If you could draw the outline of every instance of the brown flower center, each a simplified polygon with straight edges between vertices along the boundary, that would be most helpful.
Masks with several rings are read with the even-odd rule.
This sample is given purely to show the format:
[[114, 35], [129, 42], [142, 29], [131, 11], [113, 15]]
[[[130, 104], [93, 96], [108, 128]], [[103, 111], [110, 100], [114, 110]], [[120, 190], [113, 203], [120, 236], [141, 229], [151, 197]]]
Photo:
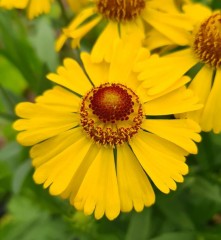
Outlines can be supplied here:
[[105, 17], [111, 20], [119, 22], [131, 21], [132, 20], [139, 16], [141, 12], [145, 7], [145, 0], [98, 0], [97, 2], [97, 6], [98, 12], [102, 14]]
[[193, 49], [198, 58], [204, 63], [206, 63], [213, 67], [217, 68], [221, 66], [221, 15], [220, 13], [216, 13], [211, 16], [202, 23], [197, 31], [194, 35]]
[[143, 117], [143, 113], [141, 104], [138, 97], [132, 90], [121, 84], [113, 84], [107, 83], [94, 88], [83, 98], [80, 111], [81, 120], [81, 124], [84, 130], [90, 138], [91, 138], [97, 143], [103, 145], [107, 145], [114, 146], [122, 144], [129, 141], [139, 130], [142, 122]]

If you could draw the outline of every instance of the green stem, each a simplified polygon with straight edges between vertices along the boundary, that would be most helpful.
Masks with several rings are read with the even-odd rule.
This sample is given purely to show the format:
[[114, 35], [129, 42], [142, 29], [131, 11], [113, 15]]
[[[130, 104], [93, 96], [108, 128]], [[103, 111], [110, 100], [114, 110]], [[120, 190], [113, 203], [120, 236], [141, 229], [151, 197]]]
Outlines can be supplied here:
[[61, 12], [66, 24], [70, 23], [69, 22], [69, 19], [66, 11], [63, 3], [62, 0], [58, 0], [59, 5], [61, 10]]

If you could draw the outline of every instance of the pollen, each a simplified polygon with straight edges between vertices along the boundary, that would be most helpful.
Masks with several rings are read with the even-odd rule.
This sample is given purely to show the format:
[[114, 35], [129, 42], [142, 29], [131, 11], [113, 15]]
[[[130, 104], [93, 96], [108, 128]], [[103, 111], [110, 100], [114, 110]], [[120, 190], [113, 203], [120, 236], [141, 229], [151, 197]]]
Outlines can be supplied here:
[[142, 106], [137, 95], [129, 88], [121, 84], [111, 84], [107, 83], [94, 88], [88, 93], [83, 97], [80, 112], [81, 120], [81, 124], [84, 130], [91, 139], [95, 142], [101, 145], [108, 145], [113, 147], [124, 143], [129, 141], [139, 130], [142, 123], [143, 117], [143, 113]]
[[145, 0], [98, 0], [97, 3], [97, 8], [98, 12], [102, 14], [105, 18], [115, 21], [120, 22], [124, 22], [133, 20], [137, 18], [141, 13], [141, 12], [145, 7]]
[[203, 22], [199, 27], [194, 35], [193, 48], [194, 52], [200, 61], [209, 65], [212, 67], [219, 68], [221, 65], [221, 14], [219, 13], [215, 13]]

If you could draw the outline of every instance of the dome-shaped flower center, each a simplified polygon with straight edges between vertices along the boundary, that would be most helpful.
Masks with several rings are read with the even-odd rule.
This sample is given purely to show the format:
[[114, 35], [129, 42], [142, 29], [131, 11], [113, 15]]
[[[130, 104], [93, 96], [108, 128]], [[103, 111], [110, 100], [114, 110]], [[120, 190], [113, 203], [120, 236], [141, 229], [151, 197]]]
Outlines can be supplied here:
[[129, 115], [133, 110], [133, 107], [132, 96], [128, 94], [127, 90], [126, 90], [121, 87], [117, 85], [111, 85], [113, 86], [108, 86], [95, 90], [91, 99], [91, 103], [90, 107], [92, 108], [93, 112], [93, 113], [97, 115], [99, 119], [105, 122], [112, 121], [110, 122], [114, 123], [118, 120], [127, 120]]
[[220, 67], [221, 65], [221, 15], [220, 13], [216, 13], [211, 16], [202, 23], [194, 35], [193, 49], [198, 58], [203, 62], [208, 64], [213, 67]]
[[105, 17], [111, 20], [119, 22], [129, 21], [134, 19], [138, 16], [139, 16], [141, 12], [145, 7], [145, 0], [98, 0], [97, 2], [97, 6], [98, 12], [102, 14]]
[[83, 98], [80, 111], [81, 120], [81, 124], [85, 132], [97, 143], [104, 145], [108, 145], [113, 146], [122, 144], [129, 141], [139, 130], [142, 122], [143, 117], [143, 113], [141, 104], [137, 95], [129, 88], [121, 84], [114, 84], [106, 83], [94, 88]]

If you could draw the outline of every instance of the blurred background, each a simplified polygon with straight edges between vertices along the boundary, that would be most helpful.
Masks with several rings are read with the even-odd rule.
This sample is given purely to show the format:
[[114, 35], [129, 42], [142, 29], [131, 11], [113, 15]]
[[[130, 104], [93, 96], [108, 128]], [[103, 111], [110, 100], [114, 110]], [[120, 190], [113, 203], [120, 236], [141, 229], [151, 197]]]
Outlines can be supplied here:
[[[0, 240], [150, 240], [221, 240], [221, 134], [203, 133], [203, 140], [199, 145], [199, 154], [195, 156], [190, 156], [187, 160], [190, 167], [190, 173], [186, 176], [184, 184], [178, 184], [178, 191], [165, 195], [155, 188], [156, 196], [156, 204], [140, 213], [132, 212], [128, 214], [121, 214], [115, 221], [109, 221], [104, 218], [98, 221], [91, 217], [84, 216], [81, 212], [76, 212], [68, 202], [49, 195], [48, 191], [33, 182], [32, 176], [33, 172], [29, 155], [29, 149], [21, 146], [16, 142], [16, 133], [12, 128], [12, 122], [16, 119], [14, 108], [17, 103], [23, 101], [32, 101], [36, 95], [41, 94], [45, 89], [50, 88], [50, 82], [44, 77], [47, 73], [55, 71], [57, 67], [65, 56], [70, 56], [78, 59], [80, 51], [64, 48], [59, 54], [54, 51], [55, 41], [62, 27], [66, 26], [69, 21], [73, 16], [73, 12], [60, 7], [59, 1], [55, 1], [49, 14], [41, 16], [30, 21], [26, 17], [25, 11], [12, 10], [8, 11], [0, 9]], [[96, 35], [100, 29], [95, 29], [82, 44], [83, 49], [89, 50], [93, 43]], [[221, 0], [197, 1], [208, 5], [215, 9], [221, 8]]]

